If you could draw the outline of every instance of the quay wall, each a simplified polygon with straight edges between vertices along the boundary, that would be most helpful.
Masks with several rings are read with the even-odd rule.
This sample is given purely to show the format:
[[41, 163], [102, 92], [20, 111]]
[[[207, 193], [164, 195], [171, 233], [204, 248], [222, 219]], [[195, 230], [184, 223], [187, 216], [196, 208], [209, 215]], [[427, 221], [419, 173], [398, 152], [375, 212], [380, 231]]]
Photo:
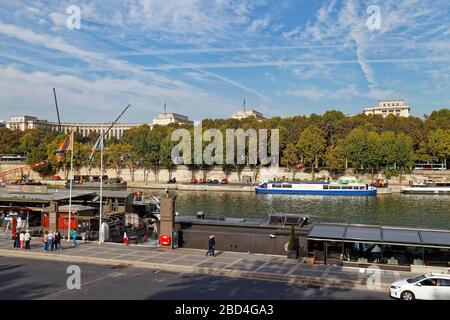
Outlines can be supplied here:
[[[158, 184], [165, 183], [171, 178], [176, 178], [177, 182], [189, 182], [193, 176], [198, 179], [202, 178], [209, 179], [218, 179], [219, 181], [226, 176], [221, 167], [214, 167], [210, 170], [206, 171], [199, 170], [195, 172], [190, 171], [186, 166], [179, 166], [170, 172], [166, 169], [160, 169], [156, 174], [153, 171], [145, 173], [143, 169], [138, 169], [134, 172], [133, 177], [129, 170], [125, 168], [118, 172], [110, 167], [104, 171], [110, 178], [119, 177], [128, 182], [132, 186], [141, 187], [150, 186], [151, 188], [152, 183]], [[262, 168], [258, 170], [252, 170], [248, 168], [243, 169], [239, 176], [235, 171], [228, 174], [227, 178], [230, 183], [239, 183], [249, 177], [254, 184], [260, 181], [277, 180], [284, 180], [288, 181], [292, 180], [293, 175], [288, 169], [281, 167], [277, 168]], [[400, 188], [395, 188], [396, 185], [406, 184], [410, 181], [419, 181], [427, 179], [440, 180], [444, 179], [450, 182], [450, 170], [444, 171], [415, 171], [410, 174], [404, 174], [400, 182], [400, 177], [390, 177], [389, 182], [393, 188], [392, 192], [396, 192]], [[87, 175], [91, 174], [99, 174], [99, 168], [91, 168], [84, 167], [74, 171], [77, 174]], [[23, 166], [23, 163], [0, 163], [0, 172]], [[312, 174], [305, 172], [296, 172], [295, 179], [303, 181], [312, 181]], [[361, 179], [366, 183], [372, 183], [371, 174], [358, 175], [349, 170], [346, 174], [355, 176]], [[325, 179], [331, 175], [329, 171], [325, 170], [321, 170], [315, 174], [315, 179]], [[22, 174], [30, 174], [30, 178], [36, 180], [42, 179], [36, 172], [25, 169]], [[61, 170], [55, 174], [65, 179], [68, 173]], [[20, 172], [14, 175], [10, 175], [4, 180], [13, 180], [15, 177], [20, 176]], [[383, 174], [375, 174], [374, 178], [384, 178]], [[204, 189], [204, 186], [196, 186], [196, 188]], [[191, 187], [186, 188], [191, 189]]]

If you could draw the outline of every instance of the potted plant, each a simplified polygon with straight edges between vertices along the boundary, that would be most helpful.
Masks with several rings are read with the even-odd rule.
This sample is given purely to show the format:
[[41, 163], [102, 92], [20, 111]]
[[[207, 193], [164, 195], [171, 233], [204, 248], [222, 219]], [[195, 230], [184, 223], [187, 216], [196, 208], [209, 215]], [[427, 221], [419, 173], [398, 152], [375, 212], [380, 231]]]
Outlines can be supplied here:
[[292, 259], [298, 259], [299, 254], [298, 250], [298, 246], [297, 239], [295, 233], [295, 229], [293, 225], [291, 228], [291, 230], [290, 237], [288, 245], [287, 256], [287, 258]]

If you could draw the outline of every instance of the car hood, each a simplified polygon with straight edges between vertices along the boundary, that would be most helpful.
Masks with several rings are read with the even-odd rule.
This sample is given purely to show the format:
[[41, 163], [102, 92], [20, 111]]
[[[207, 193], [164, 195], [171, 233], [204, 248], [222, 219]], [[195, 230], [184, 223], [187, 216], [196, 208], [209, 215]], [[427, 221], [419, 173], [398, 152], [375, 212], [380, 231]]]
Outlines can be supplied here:
[[391, 286], [395, 286], [400, 287], [407, 285], [411, 285], [411, 283], [407, 283], [409, 282], [405, 279], [403, 280], [397, 281], [391, 284]]

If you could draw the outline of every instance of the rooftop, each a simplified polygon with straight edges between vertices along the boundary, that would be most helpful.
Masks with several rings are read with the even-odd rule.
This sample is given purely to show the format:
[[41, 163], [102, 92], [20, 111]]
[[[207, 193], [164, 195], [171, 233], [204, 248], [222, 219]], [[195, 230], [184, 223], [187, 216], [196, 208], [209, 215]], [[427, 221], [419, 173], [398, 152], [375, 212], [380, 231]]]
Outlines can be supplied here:
[[371, 242], [387, 244], [410, 245], [414, 246], [435, 247], [450, 247], [450, 230], [432, 229], [409, 228], [386, 226], [354, 225], [345, 224], [321, 223], [314, 224], [308, 236], [309, 239], [328, 240], [339, 240], [345, 242]]
[[[5, 188], [0, 188], [0, 200], [17, 200], [40, 201], [46, 202], [53, 201], [58, 201], [69, 200], [69, 190], [63, 189], [49, 189], [47, 194], [20, 193], [7, 193]], [[72, 198], [75, 198], [92, 195], [95, 195], [95, 191], [77, 190], [72, 190]]]

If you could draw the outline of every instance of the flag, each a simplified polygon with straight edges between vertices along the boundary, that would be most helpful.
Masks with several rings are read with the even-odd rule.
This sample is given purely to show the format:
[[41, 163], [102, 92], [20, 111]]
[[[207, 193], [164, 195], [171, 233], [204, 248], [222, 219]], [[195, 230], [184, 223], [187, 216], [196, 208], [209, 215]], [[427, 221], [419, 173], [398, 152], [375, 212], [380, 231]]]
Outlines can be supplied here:
[[57, 162], [63, 161], [62, 160], [62, 159], [66, 151], [72, 151], [73, 145], [73, 132], [70, 132], [68, 138], [67, 136], [61, 144], [57, 152], [56, 153], [56, 158]]
[[103, 149], [103, 133], [101, 133], [99, 137], [93, 147], [91, 151], [91, 153], [89, 157], [89, 161], [93, 161], [98, 151], [104, 150]]

